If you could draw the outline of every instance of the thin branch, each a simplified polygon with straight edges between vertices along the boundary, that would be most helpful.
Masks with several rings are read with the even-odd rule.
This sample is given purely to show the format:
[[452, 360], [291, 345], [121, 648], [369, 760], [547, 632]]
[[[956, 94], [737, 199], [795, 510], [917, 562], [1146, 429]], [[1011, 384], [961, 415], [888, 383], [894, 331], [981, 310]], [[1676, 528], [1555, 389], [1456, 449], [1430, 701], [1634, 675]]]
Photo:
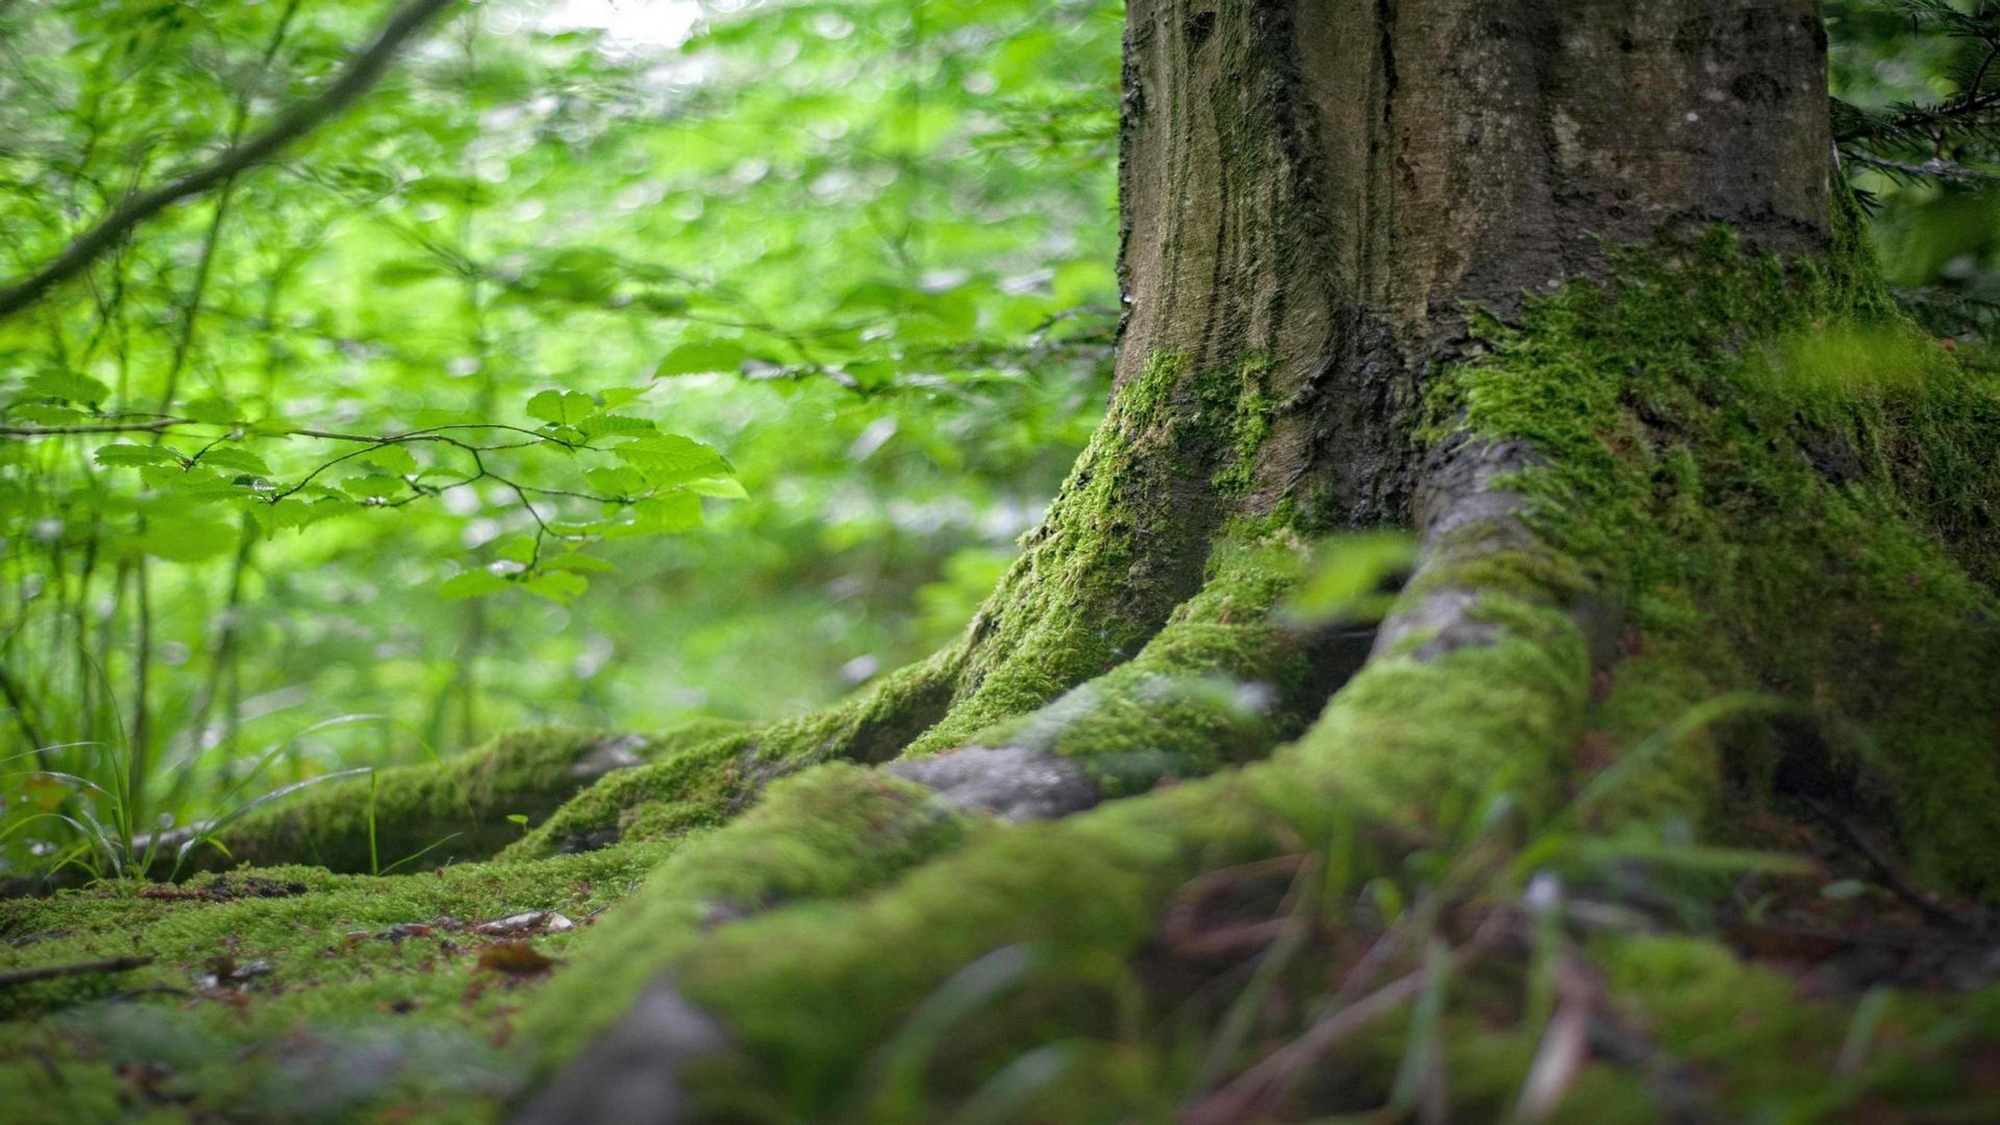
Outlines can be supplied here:
[[35, 303], [60, 284], [76, 276], [139, 225], [165, 209], [221, 185], [247, 169], [265, 161], [330, 120], [378, 82], [401, 47], [456, 0], [411, 0], [391, 16], [371, 44], [352, 60], [339, 77], [320, 94], [289, 109], [259, 135], [220, 154], [215, 160], [163, 185], [131, 197], [66, 247], [55, 259], [24, 280], [0, 288], [0, 319]]
[[144, 423], [100, 423], [50, 426], [0, 426], [0, 436], [27, 438], [70, 435], [104, 435], [154, 433], [163, 432], [182, 425], [197, 424], [191, 419], [168, 418]]
[[125, 956], [95, 961], [0, 972], [0, 987], [37, 981], [82, 975], [125, 972], [152, 964], [155, 959], [149, 956]]

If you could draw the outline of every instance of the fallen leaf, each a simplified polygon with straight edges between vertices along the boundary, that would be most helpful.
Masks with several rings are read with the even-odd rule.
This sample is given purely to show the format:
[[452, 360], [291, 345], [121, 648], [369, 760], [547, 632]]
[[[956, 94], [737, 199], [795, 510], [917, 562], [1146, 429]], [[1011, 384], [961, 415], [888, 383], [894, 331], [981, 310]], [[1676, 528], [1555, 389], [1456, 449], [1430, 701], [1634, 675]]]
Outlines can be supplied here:
[[519, 940], [505, 940], [491, 945], [480, 954], [477, 965], [478, 969], [494, 971], [512, 976], [532, 976], [548, 973], [556, 962], [532, 947], [528, 942]]

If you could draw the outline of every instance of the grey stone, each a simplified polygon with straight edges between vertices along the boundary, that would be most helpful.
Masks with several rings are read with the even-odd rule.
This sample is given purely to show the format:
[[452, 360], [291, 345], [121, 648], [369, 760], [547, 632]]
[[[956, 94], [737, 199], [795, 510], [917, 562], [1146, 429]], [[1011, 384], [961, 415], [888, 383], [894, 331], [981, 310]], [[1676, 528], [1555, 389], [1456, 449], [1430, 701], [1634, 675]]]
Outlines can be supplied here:
[[961, 810], [989, 813], [1011, 821], [1060, 818], [1092, 807], [1101, 799], [1095, 778], [1074, 761], [1047, 751], [1012, 746], [995, 748], [968, 746], [933, 757], [894, 762], [885, 767], [889, 773], [936, 790], [941, 798]]

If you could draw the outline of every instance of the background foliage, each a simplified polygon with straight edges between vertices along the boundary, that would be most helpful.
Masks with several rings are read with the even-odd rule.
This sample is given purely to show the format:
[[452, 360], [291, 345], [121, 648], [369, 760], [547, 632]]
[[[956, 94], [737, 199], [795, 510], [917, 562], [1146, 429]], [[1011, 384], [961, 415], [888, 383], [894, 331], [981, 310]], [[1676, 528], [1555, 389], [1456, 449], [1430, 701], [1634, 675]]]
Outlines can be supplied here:
[[[0, 706], [0, 874], [66, 854], [102, 866], [133, 831], [211, 814], [279, 784], [456, 749], [528, 721], [645, 729], [694, 713], [760, 719], [800, 712], [924, 651], [963, 625], [1100, 415], [1116, 318], [1115, 134], [1121, 5], [1100, 0], [494, 1], [461, 6], [363, 102], [282, 159], [144, 228], [78, 283], [0, 325]], [[214, 153], [321, 86], [387, 9], [375, 0], [0, 0], [0, 279], [22, 275], [127, 193]], [[1940, 26], [1978, 8], [1831, 0], [1836, 91], [1850, 103], [1849, 169], [1875, 201], [1893, 275], [1947, 333], [1972, 342], [2000, 264], [1981, 132], [1926, 155], [1919, 131], [1878, 126], [2000, 80], [1977, 69], [1978, 39]]]

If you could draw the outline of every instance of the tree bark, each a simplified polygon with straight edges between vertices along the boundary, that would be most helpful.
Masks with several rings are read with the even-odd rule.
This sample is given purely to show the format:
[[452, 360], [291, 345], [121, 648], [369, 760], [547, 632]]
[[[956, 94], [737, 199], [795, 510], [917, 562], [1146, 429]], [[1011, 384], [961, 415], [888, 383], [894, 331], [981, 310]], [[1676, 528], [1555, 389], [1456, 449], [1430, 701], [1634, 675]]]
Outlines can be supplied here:
[[1819, 252], [1827, 240], [1830, 158], [1823, 31], [1814, 1], [1671, 0], [1663, 3], [1431, 0], [1216, 4], [1145, 0], [1130, 8], [1124, 79], [1121, 272], [1128, 315], [1118, 370], [1122, 388], [1160, 351], [1186, 355], [1197, 369], [1269, 356], [1268, 393], [1281, 405], [1255, 474], [1261, 507], [1292, 493], [1334, 524], [1407, 521], [1418, 467], [1409, 435], [1426, 369], [1455, 355], [1467, 301], [1506, 315], [1524, 296], [1603, 269], [1602, 245], [1641, 242], [1663, 226], [1688, 230], [1723, 221], [1773, 250]]

